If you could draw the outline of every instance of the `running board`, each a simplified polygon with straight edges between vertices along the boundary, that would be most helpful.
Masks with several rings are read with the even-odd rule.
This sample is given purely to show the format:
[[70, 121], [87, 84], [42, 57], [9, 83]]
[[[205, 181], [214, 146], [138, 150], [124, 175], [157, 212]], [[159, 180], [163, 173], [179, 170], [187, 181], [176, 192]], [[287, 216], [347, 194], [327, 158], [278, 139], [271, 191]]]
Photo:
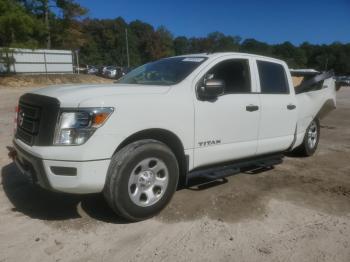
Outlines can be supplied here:
[[196, 178], [204, 178], [210, 180], [216, 180], [220, 179], [240, 173], [242, 169], [249, 168], [251, 167], [252, 169], [272, 167], [273, 166], [282, 163], [284, 155], [282, 154], [276, 154], [274, 155], [265, 156], [241, 160], [237, 162], [229, 164], [225, 164], [220, 166], [213, 167], [201, 169], [189, 172], [186, 178], [186, 185], [189, 185], [189, 180]]

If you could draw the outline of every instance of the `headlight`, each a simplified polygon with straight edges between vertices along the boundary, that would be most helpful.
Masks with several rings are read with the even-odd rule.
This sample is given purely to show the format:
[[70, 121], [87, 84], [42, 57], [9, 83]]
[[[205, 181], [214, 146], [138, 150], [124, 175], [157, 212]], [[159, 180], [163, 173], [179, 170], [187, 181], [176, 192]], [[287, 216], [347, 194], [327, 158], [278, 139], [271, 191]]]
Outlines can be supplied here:
[[97, 129], [102, 126], [112, 113], [115, 110], [112, 108], [85, 108], [81, 109], [77, 109], [76, 111], [65, 111], [61, 112], [56, 128], [55, 132], [54, 141], [54, 145], [80, 145], [86, 142]]

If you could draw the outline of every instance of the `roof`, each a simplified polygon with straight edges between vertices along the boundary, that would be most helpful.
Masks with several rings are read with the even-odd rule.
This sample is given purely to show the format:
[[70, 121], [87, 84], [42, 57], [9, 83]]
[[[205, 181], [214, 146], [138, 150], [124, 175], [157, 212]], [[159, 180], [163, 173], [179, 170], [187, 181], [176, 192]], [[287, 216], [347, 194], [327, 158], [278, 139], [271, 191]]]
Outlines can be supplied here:
[[193, 57], [191, 56], [197, 57], [199, 56], [211, 58], [218, 58], [223, 56], [234, 55], [242, 55], [255, 58], [258, 59], [264, 59], [273, 60], [279, 62], [285, 62], [282, 60], [271, 57], [264, 56], [253, 54], [241, 52], [214, 52], [212, 53], [205, 53], [189, 54], [181, 55], [177, 57]]

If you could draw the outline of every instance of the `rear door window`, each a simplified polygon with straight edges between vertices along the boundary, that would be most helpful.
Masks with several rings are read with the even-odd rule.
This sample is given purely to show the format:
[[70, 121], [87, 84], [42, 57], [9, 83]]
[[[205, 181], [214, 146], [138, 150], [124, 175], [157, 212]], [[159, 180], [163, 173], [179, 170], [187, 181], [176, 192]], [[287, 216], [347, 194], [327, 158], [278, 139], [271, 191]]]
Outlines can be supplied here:
[[261, 93], [266, 94], [289, 94], [289, 88], [286, 73], [283, 66], [280, 64], [271, 62], [261, 61], [257, 61], [257, 65], [259, 74], [260, 81]]

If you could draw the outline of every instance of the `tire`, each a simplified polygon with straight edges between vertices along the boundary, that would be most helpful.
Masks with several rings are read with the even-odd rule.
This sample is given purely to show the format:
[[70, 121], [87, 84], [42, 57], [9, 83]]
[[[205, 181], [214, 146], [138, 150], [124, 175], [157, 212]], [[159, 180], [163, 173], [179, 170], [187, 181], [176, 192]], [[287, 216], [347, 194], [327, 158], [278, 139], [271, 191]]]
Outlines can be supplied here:
[[124, 147], [113, 156], [108, 171], [104, 191], [104, 195], [108, 203], [115, 213], [126, 220], [134, 222], [143, 220], [151, 217], [157, 214], [168, 204], [176, 190], [179, 177], [179, 169], [177, 160], [173, 152], [164, 144], [158, 141], [148, 139], [134, 142]]
[[302, 144], [293, 151], [294, 152], [298, 155], [303, 156], [312, 156], [315, 152], [317, 148], [319, 142], [320, 136], [320, 126], [319, 121], [316, 117], [314, 120], [312, 120], [306, 131]]

